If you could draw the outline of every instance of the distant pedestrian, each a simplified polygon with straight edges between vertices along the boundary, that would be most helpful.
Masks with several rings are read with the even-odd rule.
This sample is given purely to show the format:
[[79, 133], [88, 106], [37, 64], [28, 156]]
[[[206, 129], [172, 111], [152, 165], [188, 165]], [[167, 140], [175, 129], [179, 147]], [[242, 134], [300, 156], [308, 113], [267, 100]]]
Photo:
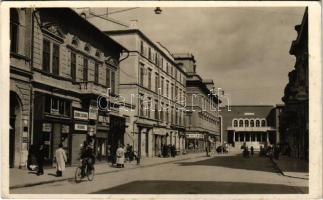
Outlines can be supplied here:
[[252, 145], [250, 148], [251, 155], [253, 158], [254, 152], [254, 147]]
[[38, 177], [39, 175], [43, 175], [44, 173], [43, 169], [44, 155], [44, 143], [45, 142], [41, 141], [38, 147], [37, 156], [37, 161], [38, 169], [37, 173]]
[[59, 148], [55, 151], [56, 164], [56, 168], [57, 172], [56, 170], [57, 177], [61, 177], [62, 175], [62, 173], [65, 169], [65, 163], [67, 160], [66, 154], [63, 148], [63, 145], [61, 144], [59, 144]]
[[118, 149], [117, 149], [116, 153], [117, 161], [116, 159], [117, 167], [118, 168], [122, 168], [124, 167], [125, 151], [123, 147], [123, 145], [119, 145]]

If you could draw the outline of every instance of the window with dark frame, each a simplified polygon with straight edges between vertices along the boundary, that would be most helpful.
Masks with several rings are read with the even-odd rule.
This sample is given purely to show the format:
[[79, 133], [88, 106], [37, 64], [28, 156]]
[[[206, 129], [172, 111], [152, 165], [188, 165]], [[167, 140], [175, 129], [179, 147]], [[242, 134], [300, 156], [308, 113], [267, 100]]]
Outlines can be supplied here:
[[10, 10], [10, 52], [17, 53], [18, 53], [18, 42], [19, 36], [18, 38], [19, 32], [19, 18], [18, 11], [16, 9], [12, 8]]
[[110, 83], [111, 79], [111, 72], [110, 68], [106, 68], [106, 84], [107, 88], [111, 88], [111, 81]]
[[59, 74], [59, 45], [58, 45], [54, 43], [53, 46], [53, 51], [52, 70], [53, 74], [58, 76]]
[[76, 81], [76, 54], [73, 52], [71, 52], [71, 77], [73, 81]]
[[50, 70], [50, 42], [48, 40], [44, 39], [43, 40], [43, 50], [42, 67], [43, 71], [48, 72], [49, 74]]
[[114, 94], [116, 93], [116, 88], [115, 77], [116, 79], [115, 75], [115, 71], [111, 71], [111, 93]]
[[86, 82], [88, 81], [88, 59], [87, 58], [83, 58], [83, 81]]
[[140, 52], [143, 56], [144, 52], [144, 48], [143, 41], [141, 41], [140, 44]]
[[140, 68], [139, 66], [140, 72], [139, 81], [139, 85], [144, 86], [144, 64], [140, 63]]
[[150, 69], [148, 69], [148, 89], [152, 90], [151, 89], [151, 83], [152, 79], [151, 81], [152, 76], [151, 78], [152, 74], [152, 70]]
[[96, 62], [95, 65], [95, 72], [94, 77], [95, 75], [94, 79], [95, 78], [94, 80], [95, 84], [99, 84], [99, 63]]
[[149, 46], [148, 51], [148, 59], [151, 60], [152, 58], [151, 52], [151, 48]]

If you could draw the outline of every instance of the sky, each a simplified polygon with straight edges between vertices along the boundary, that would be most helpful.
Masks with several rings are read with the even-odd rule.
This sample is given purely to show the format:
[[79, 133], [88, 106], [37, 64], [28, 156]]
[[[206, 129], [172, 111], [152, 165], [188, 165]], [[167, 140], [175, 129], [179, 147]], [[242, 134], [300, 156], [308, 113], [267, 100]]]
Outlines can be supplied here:
[[[292, 42], [297, 36], [294, 26], [301, 23], [305, 8], [301, 7], [287, 8], [265, 8], [261, 7], [237, 8], [162, 8], [162, 13], [157, 16], [154, 12], [154, 8], [134, 8], [121, 12], [117, 12], [128, 8], [114, 8], [108, 9], [109, 17], [129, 25], [131, 20], [137, 20], [138, 28], [153, 41], [161, 43], [173, 53], [184, 53], [188, 52], [193, 54], [197, 63], [197, 71], [204, 79], [213, 79], [217, 88], [222, 88], [230, 98], [230, 105], [273, 105], [282, 103], [281, 99], [288, 80], [288, 72], [293, 69], [296, 58], [288, 53]], [[93, 22], [100, 28], [105, 29], [108, 22], [98, 19]], [[97, 14], [104, 14], [107, 9], [92, 10]]]

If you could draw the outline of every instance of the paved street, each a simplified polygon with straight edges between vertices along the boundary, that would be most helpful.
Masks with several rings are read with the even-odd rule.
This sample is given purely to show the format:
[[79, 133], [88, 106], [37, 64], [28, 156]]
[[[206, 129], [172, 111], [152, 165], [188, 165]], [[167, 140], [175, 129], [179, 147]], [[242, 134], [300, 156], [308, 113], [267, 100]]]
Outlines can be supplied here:
[[308, 192], [308, 181], [306, 180], [282, 176], [269, 159], [256, 157], [247, 159], [239, 155], [228, 154], [214, 157], [210, 157], [194, 158], [190, 160], [180, 161], [145, 168], [125, 169], [112, 173], [97, 175], [93, 182], [86, 181], [76, 184], [73, 179], [60, 182], [29, 187], [12, 189], [10, 193], [23, 193], [36, 194], [40, 193], [57, 194], [72, 194], [87, 193], [110, 194], [239, 194], [243, 194], [247, 193], [252, 194], [282, 194], [287, 193], [291, 194]]

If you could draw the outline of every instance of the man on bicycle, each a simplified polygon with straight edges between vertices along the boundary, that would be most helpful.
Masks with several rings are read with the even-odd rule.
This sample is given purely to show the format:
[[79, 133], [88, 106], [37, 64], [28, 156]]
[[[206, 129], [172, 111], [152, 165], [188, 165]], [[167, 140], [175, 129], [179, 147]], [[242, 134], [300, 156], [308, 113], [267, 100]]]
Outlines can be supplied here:
[[84, 141], [83, 146], [81, 149], [81, 156], [80, 156], [83, 161], [82, 162], [82, 174], [84, 177], [85, 173], [85, 166], [87, 166], [90, 171], [94, 168], [93, 167], [95, 161], [95, 157], [93, 151], [93, 149], [90, 144], [90, 141]]

